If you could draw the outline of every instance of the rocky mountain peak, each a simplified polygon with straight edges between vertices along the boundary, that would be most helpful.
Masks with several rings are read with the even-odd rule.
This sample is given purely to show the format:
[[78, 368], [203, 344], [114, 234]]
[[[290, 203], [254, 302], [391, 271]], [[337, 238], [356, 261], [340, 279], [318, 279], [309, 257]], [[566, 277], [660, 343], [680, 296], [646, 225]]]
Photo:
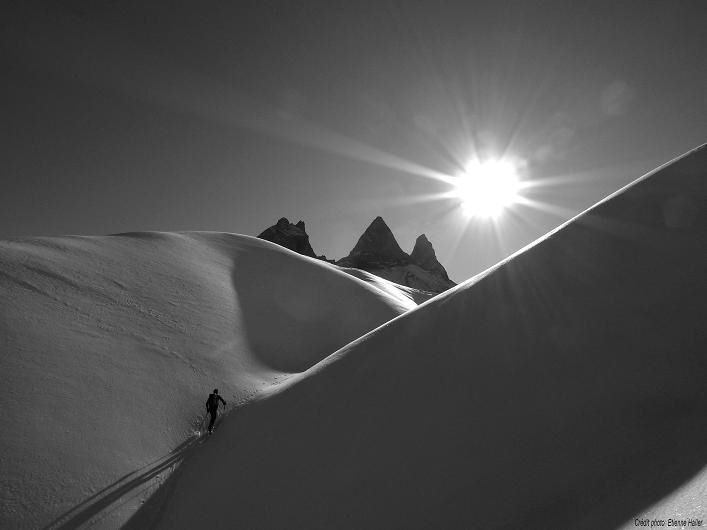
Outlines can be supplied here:
[[424, 233], [418, 237], [411, 255], [402, 250], [390, 229], [382, 217], [377, 216], [365, 230], [348, 256], [337, 261], [327, 260], [325, 256], [316, 256], [310, 244], [308, 235], [305, 230], [305, 223], [301, 220], [294, 224], [284, 217], [279, 219], [276, 224], [263, 231], [258, 237], [275, 243], [306, 256], [318, 258], [346, 268], [354, 268], [367, 271], [399, 284], [428, 292], [440, 293], [456, 285], [449, 278], [446, 271], [437, 259], [431, 243]]
[[412, 261], [424, 268], [430, 270], [434, 269], [439, 263], [437, 260], [434, 249], [431, 243], [427, 238], [425, 234], [421, 234], [416, 240], [413, 250], [410, 256]]
[[305, 226], [304, 222], [300, 220], [297, 224], [292, 224], [287, 218], [283, 217], [278, 220], [276, 224], [268, 228], [257, 237], [277, 244], [306, 256], [316, 258], [318, 257], [313, 250], [309, 241], [309, 237], [305, 230]]
[[385, 228], [389, 229], [387, 225], [381, 216], [375, 216], [377, 217], [373, 220], [369, 226], [369, 229], [373, 228], [376, 229], [385, 229]]
[[378, 261], [387, 262], [406, 261], [409, 257], [399, 246], [391, 230], [382, 218], [378, 215], [363, 233], [348, 256], [356, 261], [375, 257]]
[[446, 270], [437, 259], [434, 249], [431, 243], [427, 238], [425, 234], [421, 234], [417, 239], [413, 250], [410, 256], [411, 261], [426, 270], [434, 272], [438, 274], [445, 280], [449, 280]]

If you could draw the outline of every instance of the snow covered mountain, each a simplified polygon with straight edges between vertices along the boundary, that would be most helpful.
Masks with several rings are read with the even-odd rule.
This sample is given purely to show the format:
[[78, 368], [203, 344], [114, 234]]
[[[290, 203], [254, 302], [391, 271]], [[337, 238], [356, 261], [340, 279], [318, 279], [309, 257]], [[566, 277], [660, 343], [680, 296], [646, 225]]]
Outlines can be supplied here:
[[191, 449], [208, 393], [216, 386], [231, 406], [247, 401], [297, 371], [302, 371], [358, 337], [415, 306], [409, 295], [383, 284], [358, 280], [319, 260], [310, 259], [258, 238], [218, 233], [136, 233], [102, 237], [40, 238], [0, 241], [0, 528], [74, 528], [88, 521], [103, 527], [115, 527], [125, 520]]
[[[634, 518], [707, 518], [704, 500], [707, 487], [707, 399], [703, 388], [707, 370], [704, 324], [707, 314], [704, 272], [707, 268], [707, 148], [700, 148], [640, 179], [488, 271], [416, 307], [411, 292], [356, 268], [356, 276], [257, 238], [219, 233], [138, 233], [104, 237], [31, 238], [0, 243], [0, 528], [240, 528], [578, 528], [634, 528]], [[232, 408], [208, 442], [196, 437], [208, 392], [216, 386]]]
[[358, 277], [358, 271], [366, 271], [381, 278], [412, 289], [416, 300], [423, 301], [456, 285], [449, 278], [445, 269], [437, 259], [432, 245], [423, 233], [416, 241], [412, 254], [408, 255], [399, 246], [392, 232], [380, 215], [370, 224], [348, 256], [337, 261], [327, 260], [325, 256], [316, 256], [309, 242], [309, 237], [305, 230], [305, 225], [303, 221], [293, 224], [286, 218], [281, 218], [278, 222], [261, 233], [258, 237], [275, 243], [310, 257], [314, 257], [337, 264], [347, 272]]
[[341, 528], [613, 528], [638, 516], [655, 502], [649, 513], [661, 516], [705, 516], [704, 492], [707, 476], [707, 402], [704, 387], [707, 365], [704, 323], [707, 319], [707, 297], [705, 292], [707, 204], [707, 149], [699, 149], [632, 184], [493, 268], [364, 335], [225, 421], [215, 437], [193, 454], [133, 518], [127, 528]]
[[446, 271], [437, 259], [433, 247], [424, 234], [418, 237], [411, 256], [404, 252], [398, 244], [392, 232], [383, 219], [379, 216], [369, 225], [347, 257], [338, 260], [336, 264], [342, 267], [351, 267], [367, 271], [398, 284], [433, 293], [440, 293], [457, 285], [449, 279]]

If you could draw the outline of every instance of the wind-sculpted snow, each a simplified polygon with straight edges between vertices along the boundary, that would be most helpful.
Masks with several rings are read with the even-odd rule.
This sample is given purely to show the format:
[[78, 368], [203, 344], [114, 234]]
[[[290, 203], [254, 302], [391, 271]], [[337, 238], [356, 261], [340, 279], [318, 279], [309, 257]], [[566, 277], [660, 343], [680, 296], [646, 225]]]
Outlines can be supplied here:
[[707, 462], [707, 395], [704, 391], [707, 362], [704, 333], [707, 310], [704, 285], [707, 182], [707, 149], [700, 149], [631, 185], [490, 271], [439, 296], [357, 340], [285, 384], [271, 395], [227, 419], [212, 440], [187, 460], [178, 473], [133, 519], [128, 527], [187, 528], [351, 528], [614, 528], [693, 477]]
[[[394, 298], [397, 299], [407, 307], [411, 308], [428, 300], [438, 294], [437, 292], [427, 291], [411, 287], [385, 279], [380, 275], [371, 273], [360, 269], [336, 266], [341, 270], [350, 275], [366, 282]], [[409, 307], [411, 301], [415, 303]]]
[[192, 435], [209, 392], [217, 386], [230, 405], [245, 401], [297, 371], [304, 370], [345, 344], [414, 306], [336, 270], [333, 266], [309, 259], [257, 238], [215, 233], [137, 233], [103, 237], [38, 238], [0, 242], [0, 408], [2, 415], [0, 442], [0, 528], [75, 527], [88, 522], [112, 528], [128, 517], [137, 506], [193, 448]]

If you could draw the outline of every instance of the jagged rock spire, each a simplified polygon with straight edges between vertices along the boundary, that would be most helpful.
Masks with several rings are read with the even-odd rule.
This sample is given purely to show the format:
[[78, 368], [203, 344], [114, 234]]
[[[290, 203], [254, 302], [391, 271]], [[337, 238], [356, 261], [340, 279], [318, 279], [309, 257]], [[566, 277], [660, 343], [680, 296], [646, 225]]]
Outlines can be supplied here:
[[421, 234], [417, 239], [413, 250], [410, 256], [411, 261], [425, 269], [437, 273], [442, 276], [445, 280], [449, 280], [446, 270], [437, 259], [434, 249], [431, 243], [427, 238], [425, 234]]
[[287, 218], [283, 217], [278, 220], [276, 224], [263, 231], [258, 237], [277, 244], [306, 256], [318, 258], [313, 250], [309, 241], [309, 237], [304, 228], [304, 222], [300, 221], [296, 224], [292, 224]]
[[305, 230], [305, 223], [301, 220], [294, 224], [284, 217], [280, 218], [276, 224], [263, 231], [258, 237], [275, 243], [306, 256], [318, 258], [343, 267], [365, 270], [400, 284], [430, 292], [441, 292], [457, 285], [449, 279], [446, 271], [437, 259], [431, 243], [424, 234], [418, 236], [411, 256], [402, 250], [389, 227], [381, 217], [377, 216], [365, 230], [348, 256], [337, 261], [327, 260], [325, 256], [316, 256], [309, 242], [309, 237]]
[[382, 218], [378, 216], [372, 222], [359, 239], [357, 243], [350, 253], [349, 258], [365, 258], [374, 256], [380, 260], [394, 262], [408, 259], [409, 257], [399, 246], [391, 230]]
[[437, 262], [435, 252], [430, 242], [427, 238], [425, 234], [421, 234], [416, 240], [413, 250], [410, 256], [413, 261], [414, 262], [426, 269], [431, 269], [436, 262]]

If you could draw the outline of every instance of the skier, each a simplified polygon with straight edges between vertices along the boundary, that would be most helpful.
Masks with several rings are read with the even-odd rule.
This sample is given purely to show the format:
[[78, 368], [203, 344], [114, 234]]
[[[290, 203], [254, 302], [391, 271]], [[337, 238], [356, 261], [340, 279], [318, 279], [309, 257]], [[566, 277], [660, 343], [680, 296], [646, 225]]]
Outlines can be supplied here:
[[218, 389], [214, 389], [212, 394], [210, 394], [206, 402], [206, 407], [207, 411], [210, 415], [210, 422], [208, 428], [208, 432], [211, 433], [213, 432], [213, 427], [216, 419], [218, 415], [218, 411], [219, 401], [223, 403], [225, 409], [226, 401], [222, 397], [218, 395]]

